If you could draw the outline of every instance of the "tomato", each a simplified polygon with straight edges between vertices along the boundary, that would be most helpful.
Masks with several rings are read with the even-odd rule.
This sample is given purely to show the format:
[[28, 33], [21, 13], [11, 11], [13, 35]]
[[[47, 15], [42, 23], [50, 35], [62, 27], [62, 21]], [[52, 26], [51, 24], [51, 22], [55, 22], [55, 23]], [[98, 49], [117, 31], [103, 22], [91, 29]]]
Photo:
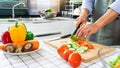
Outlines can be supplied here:
[[69, 50], [66, 50], [64, 51], [62, 56], [64, 60], [65, 59], [67, 62], [68, 60], [68, 58], [71, 53], [73, 53], [73, 51], [68, 49]]
[[87, 44], [89, 45], [87, 46], [89, 49], [93, 49], [95, 47], [91, 44]]
[[86, 42], [84, 42], [80, 45], [83, 46], [88, 46], [88, 43]]
[[68, 59], [68, 61], [73, 68], [74, 68], [78, 67], [81, 63], [81, 59], [82, 61], [81, 56], [79, 53], [75, 52], [71, 54], [70, 55]]
[[64, 51], [68, 49], [69, 49], [66, 44], [64, 44], [59, 47], [57, 49], [58, 54], [62, 57]]
[[79, 40], [76, 42], [80, 45], [84, 42], [81, 40]]

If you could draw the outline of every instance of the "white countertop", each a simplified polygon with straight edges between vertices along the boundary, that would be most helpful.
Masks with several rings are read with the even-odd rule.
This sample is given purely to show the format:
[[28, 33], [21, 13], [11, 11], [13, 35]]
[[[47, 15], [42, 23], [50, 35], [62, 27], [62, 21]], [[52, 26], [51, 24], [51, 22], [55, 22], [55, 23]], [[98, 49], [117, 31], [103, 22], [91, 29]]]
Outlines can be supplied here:
[[[39, 39], [41, 38], [36, 38], [34, 39], [38, 39], [41, 47], [39, 48], [41, 49], [36, 52], [29, 54], [16, 56], [8, 55], [4, 54], [1, 50], [0, 53], [0, 68], [72, 68], [69, 64], [69, 63], [64, 60], [64, 59], [59, 56], [56, 50], [57, 49], [55, 49], [52, 47], [44, 43], [43, 40], [39, 40]], [[94, 60], [90, 62], [86, 63], [82, 62], [80, 66], [77, 68], [102, 68], [103, 64], [101, 63], [100, 59], [95, 59], [97, 60]], [[119, 54], [120, 50], [118, 49], [115, 50], [115, 51], [111, 53], [104, 56], [105, 61], [108, 62], [116, 58], [120, 53]], [[51, 36], [51, 38], [54, 37], [56, 36]], [[47, 39], [49, 38], [47, 37], [46, 37]], [[44, 39], [45, 41], [45, 36]]]

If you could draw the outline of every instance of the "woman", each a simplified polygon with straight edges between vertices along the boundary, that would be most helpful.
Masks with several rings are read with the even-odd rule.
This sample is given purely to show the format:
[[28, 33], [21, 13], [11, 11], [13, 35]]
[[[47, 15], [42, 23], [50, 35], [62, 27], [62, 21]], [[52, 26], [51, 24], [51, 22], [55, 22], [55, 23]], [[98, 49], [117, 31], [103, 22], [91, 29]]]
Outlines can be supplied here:
[[[76, 34], [79, 38], [87, 39], [89, 36], [89, 40], [92, 41], [99, 43], [101, 43], [107, 45], [113, 45], [120, 44], [120, 21], [119, 17], [120, 11], [120, 0], [83, 0], [82, 9], [80, 16], [76, 19], [77, 23], [76, 25], [78, 26], [80, 23], [80, 28], [78, 30]], [[92, 15], [92, 22], [94, 23], [89, 24], [85, 22], [87, 22], [88, 15]]]

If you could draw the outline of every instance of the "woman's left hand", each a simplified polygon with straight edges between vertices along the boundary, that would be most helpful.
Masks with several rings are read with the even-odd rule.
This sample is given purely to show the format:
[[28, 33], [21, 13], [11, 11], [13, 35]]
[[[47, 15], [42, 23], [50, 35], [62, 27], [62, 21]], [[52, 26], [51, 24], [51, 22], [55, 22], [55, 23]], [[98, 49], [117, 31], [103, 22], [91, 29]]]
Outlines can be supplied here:
[[95, 33], [99, 30], [99, 26], [95, 24], [91, 24], [85, 23], [87, 24], [82, 25], [78, 30], [76, 33], [76, 36], [79, 38], [83, 39], [87, 39], [90, 35]]

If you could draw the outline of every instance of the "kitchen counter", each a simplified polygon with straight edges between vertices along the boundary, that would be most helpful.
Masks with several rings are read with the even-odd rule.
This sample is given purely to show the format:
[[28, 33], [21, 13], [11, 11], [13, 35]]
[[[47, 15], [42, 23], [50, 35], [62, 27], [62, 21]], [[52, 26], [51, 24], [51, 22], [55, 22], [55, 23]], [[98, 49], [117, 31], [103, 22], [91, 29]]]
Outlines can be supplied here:
[[75, 28], [75, 20], [71, 18], [67, 18], [57, 17], [53, 19], [44, 19], [37, 17], [39, 18], [20, 18], [10, 19], [12, 18], [4, 19], [0, 19], [0, 36], [4, 31], [8, 30], [8, 27], [13, 24], [17, 22], [14, 21], [19, 20], [20, 23], [25, 23], [25, 24], [27, 28], [27, 30], [31, 31], [36, 35], [50, 34], [53, 33], [61, 33], [63, 35], [69, 34], [73, 32]]
[[[33, 53], [24, 55], [15, 56], [4, 54], [1, 50], [0, 53], [0, 68], [72, 68], [65, 60], [58, 55], [56, 49], [55, 49], [52, 47], [44, 43], [43, 40], [40, 39], [40, 38], [36, 38], [34, 39], [38, 39], [40, 43], [40, 49], [37, 51]], [[90, 62], [86, 63], [82, 62], [80, 66], [77, 68], [102, 68], [103, 64], [101, 63], [100, 59], [95, 59], [97, 60], [94, 60]], [[104, 56], [105, 61], [109, 61], [115, 59], [116, 56], [120, 54], [120, 52], [119, 54], [120, 50], [118, 49], [115, 50], [115, 51], [111, 53]], [[49, 38], [52, 37], [51, 38], [56, 36], [57, 37], [56, 35], [54, 36], [49, 36]], [[48, 37], [44, 37], [44, 41], [45, 39], [46, 38], [48, 39]]]
[[[65, 26], [68, 27], [70, 27], [66, 25], [68, 24], [65, 25], [64, 23], [60, 25], [62, 25], [64, 24], [64, 29], [60, 30], [62, 33], [60, 34], [50, 36], [38, 37], [34, 38], [38, 40], [39, 40], [40, 44], [40, 49], [37, 51], [33, 53], [29, 54], [16, 56], [4, 54], [1, 50], [0, 53], [0, 68], [72, 68], [69, 64], [68, 62], [67, 62], [62, 58], [58, 55], [56, 49], [55, 49], [52, 47], [44, 43], [43, 40], [49, 39], [53, 38], [58, 37], [64, 34], [71, 33], [69, 32], [65, 32], [65, 28], [66, 30]], [[80, 66], [77, 68], [102, 68], [103, 64], [101, 63], [100, 59], [95, 59], [97, 60], [94, 60], [90, 62], [86, 63], [82, 62]], [[103, 56], [106, 62], [107, 62], [116, 58], [118, 54], [119, 56], [120, 52], [119, 54], [120, 50], [120, 48], [119, 50], [117, 47], [115, 51], [104, 56]], [[30, 28], [31, 25], [27, 24], [27, 28], [30, 30], [39, 34], [39, 26], [37, 27], [34, 26], [35, 28], [32, 27]], [[9, 25], [5, 26], [3, 30], [6, 30], [8, 26]], [[0, 26], [4, 27], [2, 26], [6, 24], [4, 24], [2, 25], [0, 25]], [[54, 26], [50, 25], [48, 25], [52, 27]], [[58, 22], [56, 25], [59, 25]], [[60, 27], [56, 29], [62, 28]], [[67, 20], [66, 22], [68, 22]], [[54, 25], [56, 24], [52, 24]], [[51, 30], [53, 30], [52, 28]]]

